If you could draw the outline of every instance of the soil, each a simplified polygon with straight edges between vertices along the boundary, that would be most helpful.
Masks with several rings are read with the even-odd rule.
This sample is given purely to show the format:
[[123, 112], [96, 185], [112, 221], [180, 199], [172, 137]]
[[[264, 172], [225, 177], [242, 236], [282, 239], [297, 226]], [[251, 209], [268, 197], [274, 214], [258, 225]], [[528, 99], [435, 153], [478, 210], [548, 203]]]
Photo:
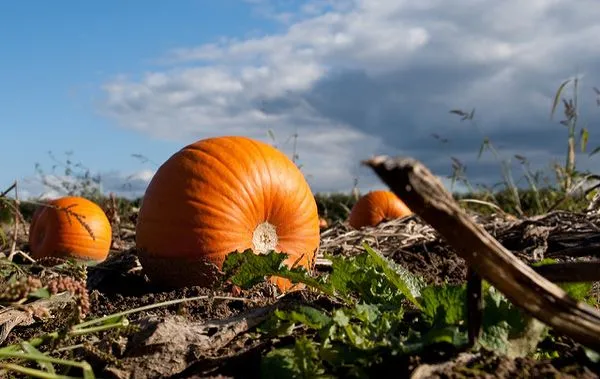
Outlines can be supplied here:
[[[103, 316], [165, 301], [198, 296], [205, 298], [126, 315], [130, 326], [116, 333], [111, 331], [70, 338], [66, 345], [81, 344], [79, 348], [58, 352], [60, 357], [88, 360], [99, 378], [260, 378], [260, 357], [274, 347], [285, 345], [293, 339], [271, 339], [259, 336], [254, 330], [275, 308], [299, 303], [318, 304], [326, 308], [335, 306], [326, 297], [309, 290], [302, 290], [279, 296], [265, 283], [246, 291], [232, 286], [214, 290], [198, 287], [189, 287], [170, 290], [152, 287], [136, 257], [132, 233], [125, 228], [121, 228], [108, 259], [101, 264], [87, 268], [87, 285], [90, 306], [86, 319]], [[563, 336], [555, 336], [559, 357], [554, 359], [508, 358], [489, 351], [474, 353], [456, 351], [446, 347], [428, 349], [422, 354], [394, 358], [371, 374], [372, 377], [387, 376], [386, 371], [393, 370], [395, 377], [434, 378], [599, 378], [600, 366], [587, 358], [582, 347]], [[360, 241], [366, 241], [385, 255], [413, 273], [421, 276], [429, 283], [463, 283], [466, 276], [465, 262], [426, 225], [415, 218], [409, 218], [358, 231], [352, 230], [345, 224], [338, 223], [323, 231], [321, 253], [353, 255], [360, 251]], [[573, 214], [554, 214], [534, 220], [505, 220], [493, 217], [477, 219], [490, 233], [522, 259], [530, 262], [546, 255], [568, 260], [573, 258], [562, 254], [572, 248], [579, 235], [591, 241], [600, 234], [596, 217]], [[14, 327], [0, 346], [4, 346], [60, 329], [70, 323], [67, 309], [56, 310], [54, 318]], [[327, 270], [326, 261], [320, 261], [317, 270]], [[21, 251], [28, 251], [26, 242], [21, 240]], [[586, 259], [586, 254], [579, 251], [578, 258]], [[533, 226], [539, 233], [531, 232]]]

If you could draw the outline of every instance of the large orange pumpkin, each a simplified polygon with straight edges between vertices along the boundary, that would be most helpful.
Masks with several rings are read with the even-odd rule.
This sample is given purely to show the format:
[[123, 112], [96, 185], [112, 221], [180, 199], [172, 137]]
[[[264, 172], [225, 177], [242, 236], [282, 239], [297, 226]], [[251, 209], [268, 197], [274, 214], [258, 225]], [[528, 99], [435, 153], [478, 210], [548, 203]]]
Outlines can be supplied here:
[[85, 198], [74, 196], [68, 196], [45, 202], [51, 206], [39, 206], [34, 213], [29, 231], [29, 244], [33, 258], [50, 257], [73, 258], [85, 260], [102, 261], [108, 256], [112, 238], [112, 229], [109, 221], [103, 210], [95, 203]]
[[[227, 255], [232, 252], [250, 249], [259, 254], [273, 250], [290, 255], [285, 262], [289, 267], [294, 263], [312, 269], [320, 240], [319, 220], [315, 198], [301, 171], [287, 156], [272, 146], [249, 138], [237, 136], [225, 136], [201, 140], [185, 147], [169, 158], [158, 170], [147, 187], [138, 216], [136, 231], [136, 242], [141, 263], [151, 280], [166, 286], [211, 286]], [[291, 282], [282, 278], [270, 278], [283, 292], [291, 288]]]
[[358, 229], [364, 226], [375, 226], [384, 221], [391, 220], [411, 215], [412, 211], [391, 191], [378, 190], [370, 192], [359, 199], [353, 207], [349, 216], [348, 223], [354, 228]]

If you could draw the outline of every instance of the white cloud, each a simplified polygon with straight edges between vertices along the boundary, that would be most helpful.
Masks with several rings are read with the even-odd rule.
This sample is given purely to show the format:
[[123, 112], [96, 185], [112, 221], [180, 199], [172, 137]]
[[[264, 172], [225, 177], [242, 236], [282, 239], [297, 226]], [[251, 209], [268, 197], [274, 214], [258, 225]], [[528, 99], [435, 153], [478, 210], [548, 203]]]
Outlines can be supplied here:
[[[558, 125], [549, 125], [548, 116], [552, 97], [560, 81], [577, 72], [586, 74], [588, 96], [598, 76], [600, 48], [596, 41], [600, 31], [600, 8], [594, 0], [569, 1], [565, 0], [498, 1], [488, 0], [424, 0], [419, 2], [404, 0], [309, 0], [294, 8], [286, 1], [251, 0], [262, 15], [283, 22], [285, 32], [249, 38], [223, 38], [207, 45], [182, 47], [166, 53], [165, 61], [171, 66], [160, 71], [146, 72], [140, 80], [121, 75], [104, 86], [106, 97], [102, 105], [103, 112], [123, 126], [161, 138], [187, 142], [216, 135], [239, 134], [267, 141], [267, 130], [272, 129], [279, 137], [299, 133], [298, 150], [303, 168], [315, 190], [349, 190], [354, 176], [359, 175], [364, 188], [377, 184], [375, 177], [357, 167], [360, 160], [377, 153], [410, 154], [446, 172], [450, 161], [427, 137], [432, 131], [458, 138], [452, 152], [473, 163], [480, 139], [448, 114], [449, 109], [475, 107], [484, 132], [527, 151], [535, 151], [536, 160], [543, 163], [563, 150], [564, 130]], [[490, 175], [489, 169], [481, 169], [480, 176]]]
[[[144, 192], [154, 173], [152, 170], [142, 170], [134, 173], [124, 173], [115, 171], [100, 173], [100, 181], [99, 185], [91, 184], [89, 188], [97, 188], [105, 194], [112, 193], [120, 197], [134, 199], [143, 196]], [[27, 177], [18, 183], [19, 187], [19, 197], [24, 199], [35, 198], [50, 199], [68, 195], [67, 187], [71, 188], [75, 187], [81, 189], [81, 181], [72, 176], [68, 176], [52, 174], [45, 174], [43, 178], [39, 175]], [[43, 184], [45, 179], [47, 184]]]

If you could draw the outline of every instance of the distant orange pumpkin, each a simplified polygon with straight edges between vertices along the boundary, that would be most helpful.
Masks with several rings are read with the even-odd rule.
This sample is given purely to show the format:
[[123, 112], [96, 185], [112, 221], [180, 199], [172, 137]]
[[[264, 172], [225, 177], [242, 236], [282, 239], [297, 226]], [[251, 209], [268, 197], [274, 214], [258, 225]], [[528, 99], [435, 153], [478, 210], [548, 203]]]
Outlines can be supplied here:
[[411, 215], [412, 211], [391, 191], [379, 190], [370, 192], [359, 199], [353, 207], [349, 216], [348, 223], [354, 228], [358, 229], [365, 226], [375, 226], [383, 222]]
[[[174, 154], [159, 168], [149, 184], [142, 201], [136, 228], [136, 242], [141, 263], [150, 279], [158, 283], [172, 287], [195, 285], [212, 287], [225, 259], [229, 253], [251, 249], [257, 254], [266, 253], [270, 250], [287, 253], [289, 257], [284, 263], [290, 266], [295, 263], [310, 270], [314, 264], [314, 258], [320, 242], [319, 220], [315, 198], [301, 171], [285, 154], [268, 144], [245, 137], [226, 136], [201, 140], [187, 146]], [[291, 287], [291, 282], [282, 278], [269, 278], [284, 292]]]
[[104, 211], [95, 203], [85, 198], [74, 196], [68, 196], [45, 202], [52, 207], [41, 206], [36, 209], [32, 218], [29, 231], [29, 244], [33, 258], [38, 259], [44, 257], [75, 258], [85, 260], [102, 261], [108, 256], [112, 238], [112, 229], [109, 221]]
[[320, 217], [319, 220], [319, 227], [322, 229], [324, 229], [328, 227], [328, 221], [324, 218]]

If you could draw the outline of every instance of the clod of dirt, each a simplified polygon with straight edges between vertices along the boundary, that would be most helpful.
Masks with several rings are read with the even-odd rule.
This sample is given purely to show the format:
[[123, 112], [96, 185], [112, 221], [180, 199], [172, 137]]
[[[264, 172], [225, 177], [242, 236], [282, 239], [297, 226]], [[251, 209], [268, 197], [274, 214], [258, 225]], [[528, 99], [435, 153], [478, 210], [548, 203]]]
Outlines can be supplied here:
[[148, 317], [139, 321], [141, 330], [131, 337], [127, 350], [119, 368], [110, 367], [106, 372], [119, 379], [154, 378], [160, 378], [180, 373], [201, 356], [225, 346], [240, 334], [256, 326], [267, 318], [273, 308], [270, 306], [254, 309], [250, 311], [227, 319], [215, 320], [203, 322], [191, 322], [182, 316]]
[[58, 312], [69, 305], [73, 301], [73, 297], [69, 292], [65, 292], [47, 299], [40, 299], [20, 308], [10, 307], [0, 310], [0, 345], [4, 342], [14, 327], [21, 326], [27, 326], [32, 324], [39, 318], [50, 317], [54, 312]]
[[468, 353], [462, 353], [453, 360], [437, 364], [423, 364], [413, 371], [410, 379], [433, 379], [483, 378], [487, 379], [504, 378], [554, 378], [569, 379], [573, 378], [592, 379], [597, 379], [598, 375], [585, 367], [564, 368], [560, 371], [548, 361], [540, 361], [529, 358], [518, 358], [513, 360], [505, 356], [500, 356], [492, 352], [484, 350], [476, 354]]

